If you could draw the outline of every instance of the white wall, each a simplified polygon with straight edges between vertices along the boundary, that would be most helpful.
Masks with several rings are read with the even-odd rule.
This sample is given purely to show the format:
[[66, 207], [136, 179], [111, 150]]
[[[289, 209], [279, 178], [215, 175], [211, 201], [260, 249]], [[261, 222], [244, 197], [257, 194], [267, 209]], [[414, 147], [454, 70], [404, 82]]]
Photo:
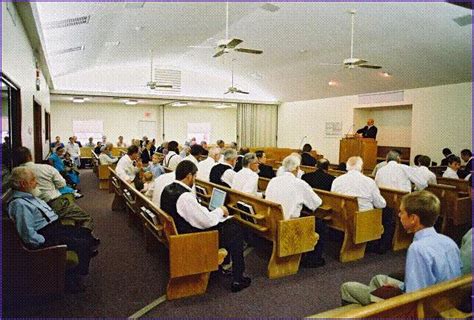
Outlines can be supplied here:
[[[146, 133], [149, 138], [156, 138], [158, 142], [162, 141], [163, 130], [162, 125], [162, 107], [155, 105], [143, 105], [127, 106], [122, 104], [92, 103], [75, 104], [68, 102], [51, 101], [52, 138], [58, 135], [65, 141], [73, 134], [72, 127], [73, 120], [103, 120], [104, 132], [110, 142], [116, 143], [118, 135], [124, 136], [124, 140], [129, 144], [132, 138], [141, 138], [144, 134], [139, 126], [139, 121], [156, 121], [157, 137], [150, 133]], [[164, 118], [165, 141], [175, 140], [182, 144], [186, 139], [188, 122], [198, 123], [205, 122], [211, 122], [211, 142], [214, 143], [218, 138], [228, 142], [236, 140], [236, 109], [193, 108], [189, 107], [165, 107]]]
[[[440, 161], [442, 147], [450, 147], [455, 154], [464, 148], [472, 148], [472, 82], [459, 84], [404, 90], [404, 101], [381, 106], [387, 106], [412, 105], [411, 155], [422, 154], [428, 155], [435, 161]], [[339, 138], [324, 138], [325, 121], [343, 121], [343, 134], [349, 130], [354, 120], [354, 109], [363, 107], [372, 108], [379, 105], [358, 105], [358, 96], [346, 96], [326, 99], [285, 103], [279, 107], [278, 146], [297, 148], [302, 136], [309, 135], [307, 140], [319, 152], [323, 154], [332, 162], [338, 162]]]
[[142, 132], [139, 127], [139, 121], [156, 121], [156, 126], [157, 136], [148, 135], [149, 138], [155, 138], [160, 142], [162, 133], [161, 126], [161, 107], [154, 105], [140, 105], [130, 106], [122, 104], [91, 103], [75, 104], [71, 102], [65, 102], [51, 101], [51, 108], [52, 137], [59, 135], [62, 141], [66, 141], [69, 136], [73, 135], [73, 120], [103, 120], [103, 125], [104, 133], [107, 137], [109, 142], [116, 143], [118, 136], [123, 135], [125, 143], [130, 144], [132, 138], [142, 138]]
[[[41, 91], [36, 91], [36, 75], [35, 60], [32, 48], [28, 39], [20, 18], [13, 4], [12, 3], [2, 2], [2, 72], [20, 87], [21, 91], [22, 117], [22, 144], [30, 149], [34, 155], [33, 138], [33, 97], [35, 97], [42, 107], [42, 142], [45, 138], [45, 127], [44, 110], [50, 111], [50, 102], [49, 89], [42, 74], [40, 76], [41, 80]], [[48, 143], [45, 142], [43, 146], [43, 158], [45, 158], [49, 151]]]

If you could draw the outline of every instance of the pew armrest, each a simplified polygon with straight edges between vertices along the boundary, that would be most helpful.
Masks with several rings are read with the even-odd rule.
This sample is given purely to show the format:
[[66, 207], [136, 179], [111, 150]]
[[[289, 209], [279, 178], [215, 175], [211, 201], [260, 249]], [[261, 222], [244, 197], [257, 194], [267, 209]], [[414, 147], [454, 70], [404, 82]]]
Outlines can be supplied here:
[[295, 219], [285, 220], [280, 220], [278, 223], [277, 246], [278, 257], [284, 257], [311, 251], [313, 250], [320, 236], [315, 231], [315, 220], [314, 216], [308, 216]]
[[170, 274], [171, 278], [186, 276], [214, 271], [218, 269], [218, 242], [218, 231], [208, 231], [206, 232], [189, 233], [187, 234], [173, 235], [169, 237], [169, 248]]
[[382, 209], [373, 209], [366, 211], [357, 211], [354, 216], [354, 225], [353, 240], [355, 244], [359, 244], [367, 242], [378, 239], [380, 239], [383, 233], [382, 218]]

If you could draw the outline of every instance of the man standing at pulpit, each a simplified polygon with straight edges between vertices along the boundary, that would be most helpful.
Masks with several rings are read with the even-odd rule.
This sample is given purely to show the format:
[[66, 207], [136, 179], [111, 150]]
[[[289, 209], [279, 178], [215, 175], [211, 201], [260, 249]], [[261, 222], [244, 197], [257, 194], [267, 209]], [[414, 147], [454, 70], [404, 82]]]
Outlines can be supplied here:
[[376, 139], [377, 131], [377, 127], [374, 126], [374, 119], [371, 118], [367, 120], [367, 125], [364, 127], [358, 130], [357, 129], [357, 133], [362, 135], [363, 138], [371, 138]]

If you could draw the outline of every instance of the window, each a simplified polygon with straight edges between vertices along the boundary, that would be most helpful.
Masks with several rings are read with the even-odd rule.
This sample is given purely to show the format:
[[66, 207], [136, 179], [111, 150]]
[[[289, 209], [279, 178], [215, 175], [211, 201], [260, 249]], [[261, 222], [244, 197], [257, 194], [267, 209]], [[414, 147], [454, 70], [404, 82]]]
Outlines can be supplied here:
[[196, 143], [201, 143], [201, 141], [205, 141], [209, 143], [211, 134], [211, 124], [209, 123], [188, 123], [187, 126], [187, 139], [188, 141], [192, 139], [192, 138], [196, 138]]
[[73, 120], [73, 133], [83, 145], [89, 142], [88, 141], [89, 137], [91, 137], [96, 141], [101, 141], [103, 134], [103, 120]]

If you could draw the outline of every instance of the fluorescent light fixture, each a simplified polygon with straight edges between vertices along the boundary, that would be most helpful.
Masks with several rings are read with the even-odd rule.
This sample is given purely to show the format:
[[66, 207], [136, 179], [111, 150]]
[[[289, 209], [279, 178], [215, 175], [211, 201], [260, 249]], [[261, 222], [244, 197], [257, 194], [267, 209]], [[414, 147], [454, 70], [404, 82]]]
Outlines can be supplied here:
[[137, 100], [127, 99], [129, 100], [125, 100], [124, 103], [127, 105], [134, 105], [138, 104], [138, 100]]
[[171, 105], [175, 107], [181, 107], [186, 106], [189, 104], [186, 102], [176, 102]]
[[110, 42], [105, 42], [104, 45], [106, 47], [111, 47], [118, 46], [120, 43], [120, 41], [108, 41]]
[[142, 26], [138, 26], [134, 27], [134, 30], [138, 32], [139, 31], [143, 30], [144, 27]]
[[83, 103], [87, 100], [85, 98], [81, 97], [74, 97], [70, 100], [74, 103]]

